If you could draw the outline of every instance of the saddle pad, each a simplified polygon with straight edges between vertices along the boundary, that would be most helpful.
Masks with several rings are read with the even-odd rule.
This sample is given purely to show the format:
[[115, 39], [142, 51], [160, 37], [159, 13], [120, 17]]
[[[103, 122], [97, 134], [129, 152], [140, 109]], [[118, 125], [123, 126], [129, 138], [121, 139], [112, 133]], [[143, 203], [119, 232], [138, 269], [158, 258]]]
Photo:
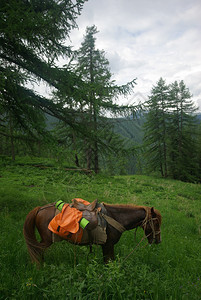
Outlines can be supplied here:
[[79, 244], [82, 245], [88, 245], [90, 244], [101, 245], [106, 243], [107, 237], [106, 228], [104, 228], [98, 225], [97, 227], [89, 232], [88, 230], [84, 229], [83, 231], [83, 235], [81, 240]]

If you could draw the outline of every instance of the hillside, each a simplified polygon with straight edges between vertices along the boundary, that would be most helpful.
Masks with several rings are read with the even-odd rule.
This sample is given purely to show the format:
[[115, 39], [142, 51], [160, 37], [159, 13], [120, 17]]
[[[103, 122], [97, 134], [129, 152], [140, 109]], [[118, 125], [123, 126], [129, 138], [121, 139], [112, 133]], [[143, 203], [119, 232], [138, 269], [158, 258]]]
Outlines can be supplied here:
[[[1, 247], [1, 272], [0, 291], [1, 299], [131, 299], [150, 299], [195, 300], [200, 299], [201, 290], [200, 279], [200, 259], [201, 255], [200, 238], [201, 204], [200, 200], [201, 186], [177, 181], [160, 179], [156, 177], [140, 176], [89, 176], [67, 172], [59, 168], [41, 169], [28, 166], [16, 166], [12, 164], [4, 164], [0, 169], [0, 219], [1, 233], [0, 237]], [[144, 234], [140, 227], [137, 232], [135, 241], [133, 230], [125, 232], [115, 247], [116, 260], [104, 266], [101, 246], [93, 246], [93, 252], [89, 255], [89, 248], [72, 245], [66, 242], [56, 243], [46, 252], [44, 265], [39, 269], [30, 262], [22, 231], [23, 226], [26, 216], [34, 207], [45, 205], [60, 199], [69, 203], [76, 196], [92, 202], [95, 198], [104, 203], [153, 206], [161, 212], [163, 219], [161, 228], [162, 244], [146, 247], [146, 239], [137, 247]]]
[[[134, 141], [138, 144], [139, 143], [141, 143], [143, 137], [142, 126], [144, 122], [144, 117], [138, 117], [137, 119], [127, 118], [108, 118], [108, 123], [113, 125], [114, 127], [114, 132], [118, 133], [123, 137], [126, 139]], [[45, 115], [47, 130], [52, 130], [59, 121], [54, 117], [51, 116], [47, 114], [45, 114]]]
[[[145, 121], [145, 115], [141, 114], [142, 115], [138, 115], [136, 119], [130, 118], [118, 118], [112, 119], [112, 121], [114, 125], [114, 131], [119, 134], [125, 139], [129, 142], [128, 143], [141, 144], [143, 139], [143, 125]], [[199, 113], [195, 115], [198, 123], [201, 123], [201, 113]]]
[[[127, 118], [108, 118], [109, 123], [114, 125], [114, 132], [117, 133], [127, 141], [129, 145], [134, 143], [135, 145], [137, 144], [141, 144], [143, 139], [143, 128], [142, 128], [145, 121], [145, 117], [143, 114], [139, 114], [136, 119], [131, 118], [133, 117]], [[46, 120], [47, 128], [48, 130], [52, 130], [58, 122], [58, 119], [46, 114]], [[197, 113], [199, 114], [196, 114], [198, 123], [200, 123], [201, 121], [201, 113]]]
[[143, 132], [142, 128], [144, 121], [144, 117], [139, 117], [138, 119], [120, 118], [113, 119], [114, 129], [114, 131], [129, 142], [130, 140], [130, 143], [139, 144], [143, 143], [142, 142], [143, 136]]

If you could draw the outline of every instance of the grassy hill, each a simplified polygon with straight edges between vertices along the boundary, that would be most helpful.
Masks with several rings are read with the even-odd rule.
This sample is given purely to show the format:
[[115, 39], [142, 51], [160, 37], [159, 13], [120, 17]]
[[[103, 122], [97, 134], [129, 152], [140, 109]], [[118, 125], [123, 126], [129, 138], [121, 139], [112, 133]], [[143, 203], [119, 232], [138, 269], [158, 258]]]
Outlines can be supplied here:
[[[199, 300], [201, 292], [201, 236], [201, 186], [193, 184], [144, 176], [116, 176], [112, 177], [100, 176], [87, 176], [57, 168], [40, 169], [30, 165], [20, 166], [4, 163], [0, 170], [0, 225], [1, 229], [0, 242], [1, 246], [0, 259], [1, 274], [0, 289], [0, 299], [112, 299], [152, 299]], [[101, 246], [93, 247], [93, 253], [89, 255], [89, 249], [85, 247], [74, 246], [64, 241], [60, 243], [55, 243], [46, 253], [44, 266], [37, 270], [30, 262], [22, 232], [24, 220], [29, 211], [36, 207], [61, 199], [69, 203], [75, 196], [91, 201], [97, 198], [100, 202], [113, 203], [123, 203], [153, 206], [160, 210], [163, 217], [162, 232], [162, 244], [149, 247], [137, 248], [133, 254], [124, 262], [125, 257], [132, 251], [143, 236], [143, 231], [139, 228], [135, 242], [133, 231], [126, 231], [115, 248], [116, 260], [105, 267], [102, 262]]]

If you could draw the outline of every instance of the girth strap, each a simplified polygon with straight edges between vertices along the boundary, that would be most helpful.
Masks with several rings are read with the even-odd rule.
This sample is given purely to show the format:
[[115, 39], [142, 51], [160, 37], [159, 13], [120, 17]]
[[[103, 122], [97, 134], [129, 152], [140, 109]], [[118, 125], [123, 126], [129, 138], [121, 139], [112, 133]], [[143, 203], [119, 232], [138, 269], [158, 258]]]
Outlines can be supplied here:
[[101, 216], [102, 214], [102, 216], [109, 224], [120, 232], [122, 233], [127, 230], [125, 228], [125, 227], [115, 220], [109, 216], [102, 213]]

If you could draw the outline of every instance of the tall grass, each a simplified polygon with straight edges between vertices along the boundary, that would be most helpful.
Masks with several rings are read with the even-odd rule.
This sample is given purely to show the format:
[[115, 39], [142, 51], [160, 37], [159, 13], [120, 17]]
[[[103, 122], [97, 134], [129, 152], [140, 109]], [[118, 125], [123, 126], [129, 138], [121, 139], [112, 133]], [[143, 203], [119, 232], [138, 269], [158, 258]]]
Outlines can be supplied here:
[[[201, 237], [201, 186], [197, 185], [145, 176], [121, 176], [107, 177], [102, 175], [96, 176], [88, 176], [65, 171], [61, 168], [51, 168], [42, 170], [29, 165], [21, 166], [5, 164], [0, 169], [0, 226], [1, 230], [0, 239], [0, 267], [1, 271], [0, 292], [0, 299], [138, 299], [197, 300], [201, 298]], [[139, 248], [127, 259], [123, 260], [131, 252], [143, 236], [143, 232], [139, 228], [135, 242], [134, 231], [125, 232], [115, 247], [116, 260], [107, 265], [103, 264], [101, 247], [93, 245], [93, 254], [89, 253], [88, 247], [80, 247], [72, 245], [66, 242], [56, 243], [46, 252], [44, 265], [39, 269], [30, 262], [22, 232], [23, 224], [27, 213], [36, 206], [45, 204], [61, 199], [67, 202], [76, 196], [91, 201], [95, 199], [108, 203], [125, 203], [154, 206], [161, 211], [163, 217], [162, 234], [162, 244]]]

